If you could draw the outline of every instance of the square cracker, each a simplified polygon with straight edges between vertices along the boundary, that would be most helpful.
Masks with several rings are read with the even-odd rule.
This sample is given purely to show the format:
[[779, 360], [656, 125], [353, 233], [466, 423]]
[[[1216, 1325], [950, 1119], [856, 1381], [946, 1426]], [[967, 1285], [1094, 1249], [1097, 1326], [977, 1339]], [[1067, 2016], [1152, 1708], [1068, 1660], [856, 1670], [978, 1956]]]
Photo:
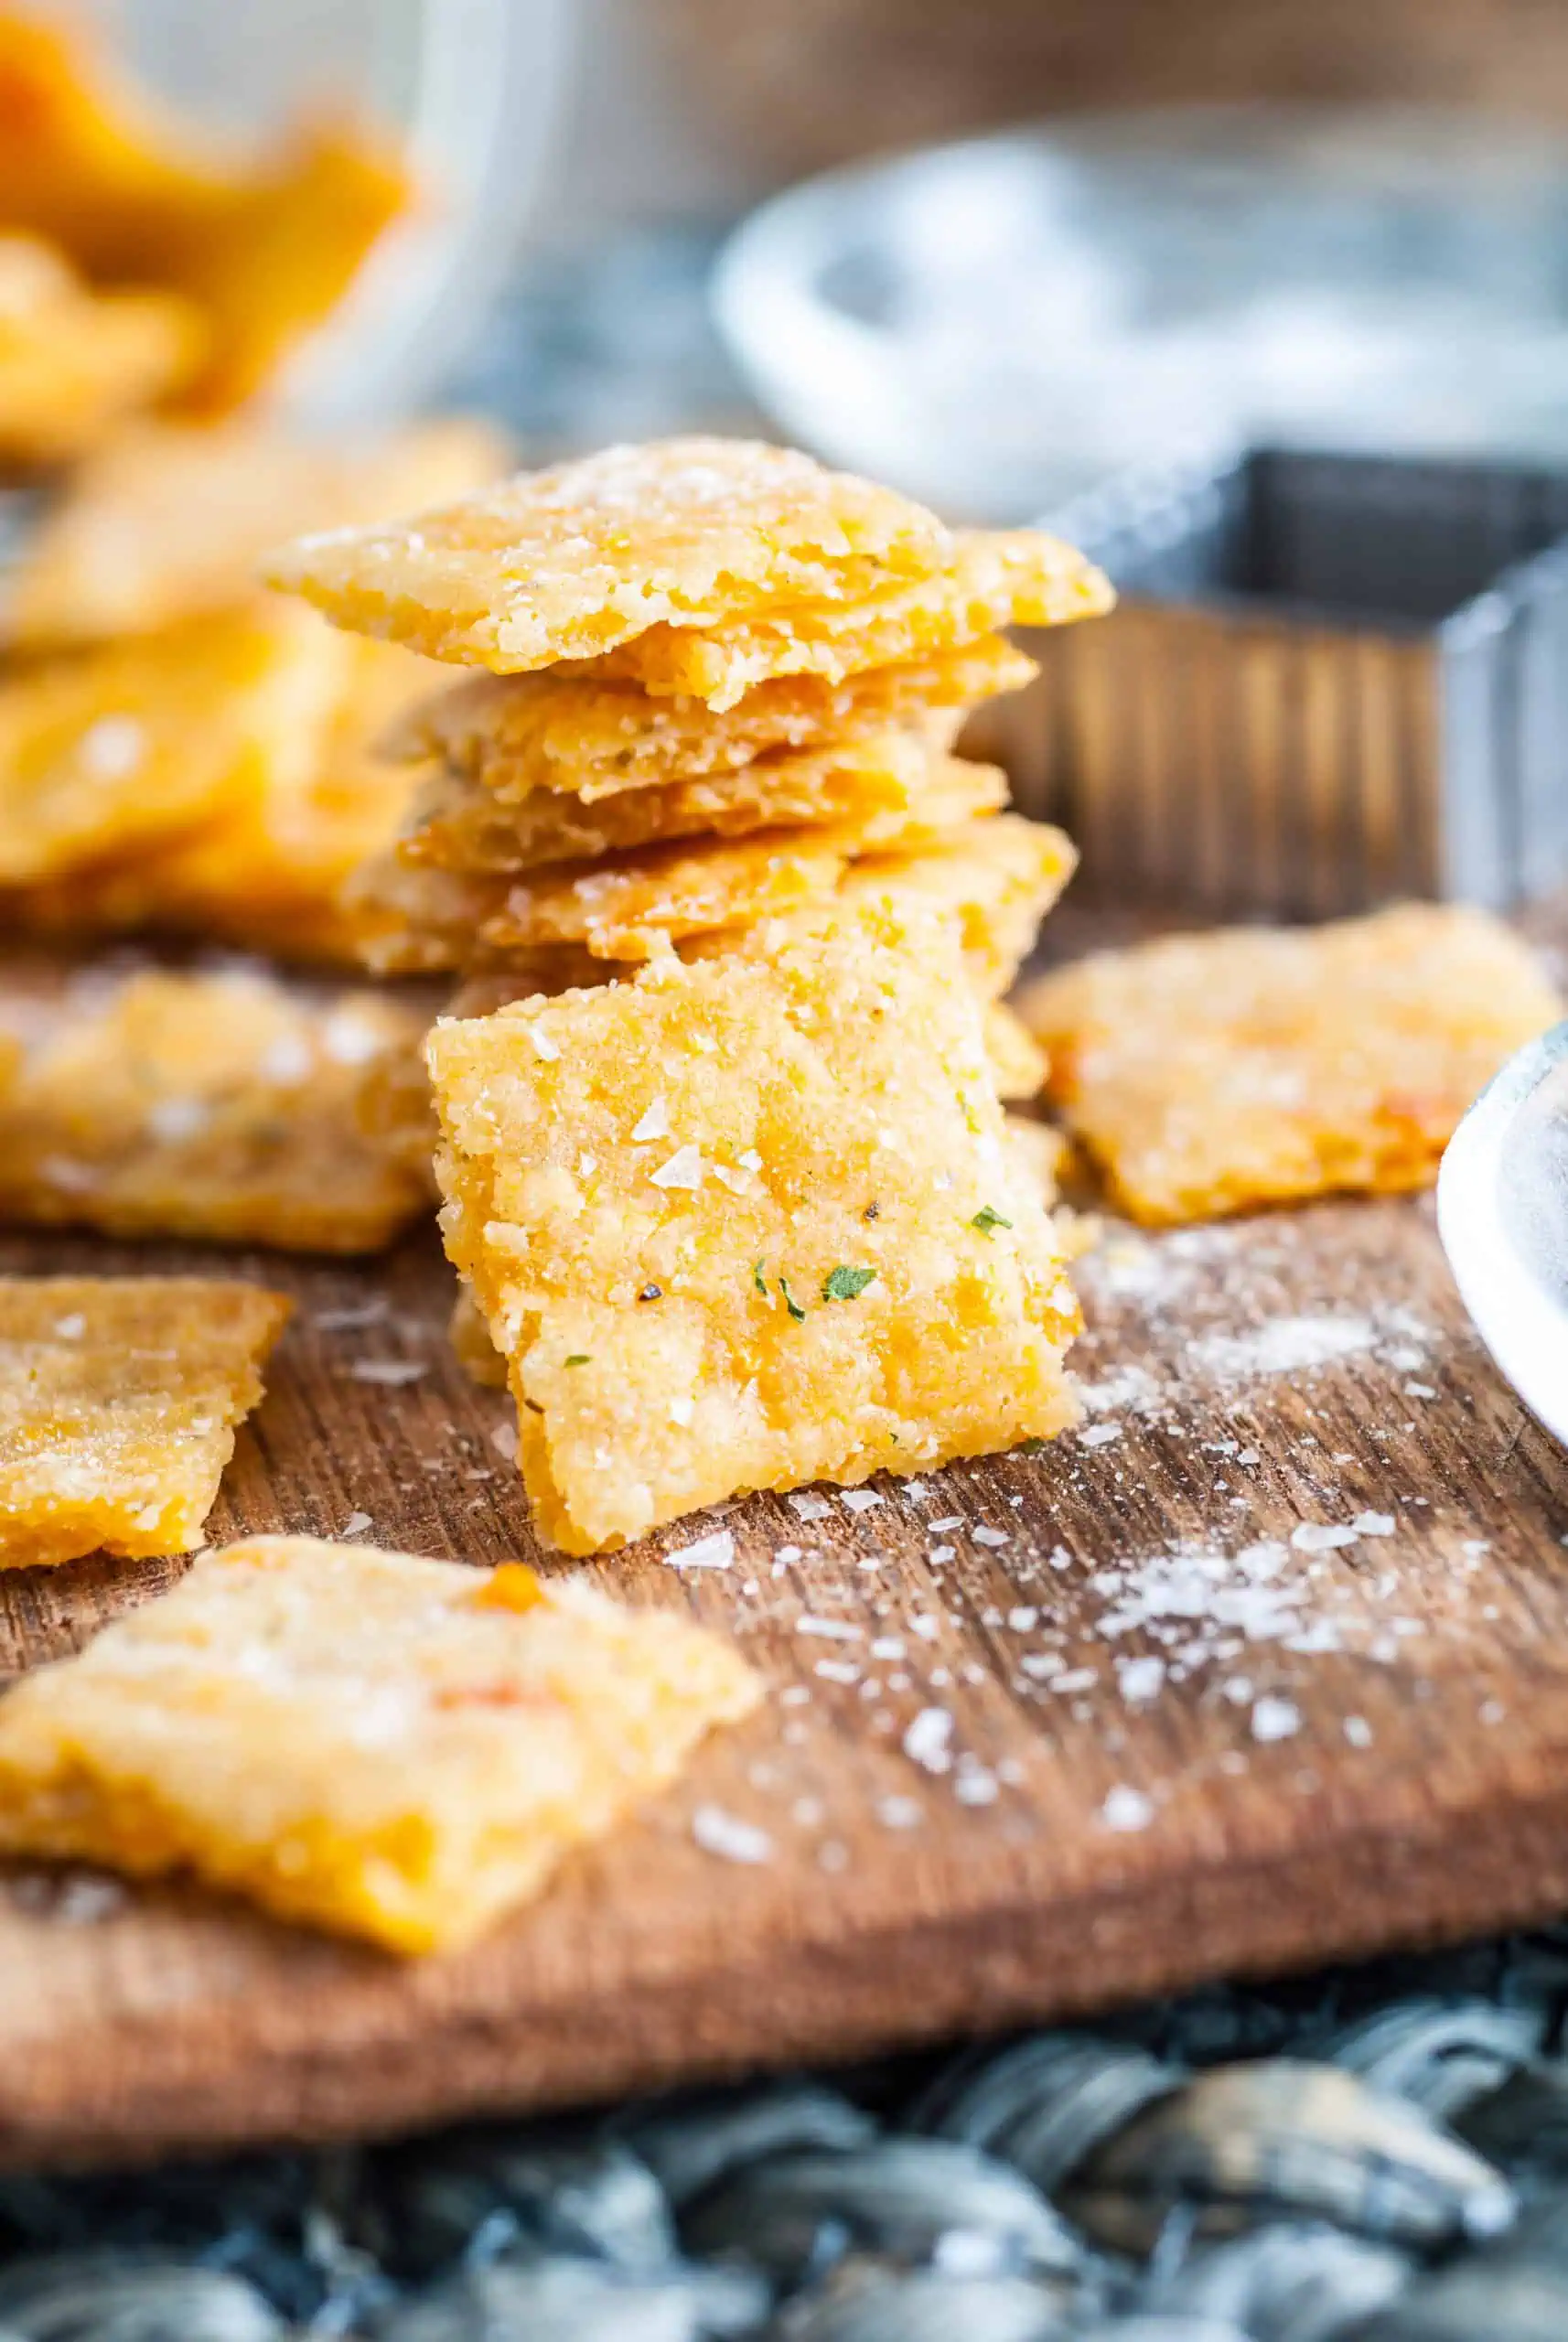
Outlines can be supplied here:
[[255, 563], [281, 532], [328, 519], [348, 521], [451, 494], [499, 468], [502, 445], [491, 428], [469, 418], [433, 419], [380, 441], [335, 442], [299, 436], [243, 418], [212, 429], [148, 423], [123, 431], [81, 465], [27, 544], [14, 575], [7, 577], [2, 628], [6, 640], [31, 650], [156, 629], [195, 613], [256, 598]]
[[60, 1563], [99, 1549], [127, 1557], [166, 1555], [195, 1548], [234, 1445], [234, 1429], [263, 1395], [260, 1370], [291, 1310], [285, 1297], [243, 1282], [178, 1278], [0, 1279], [0, 1568]]
[[891, 490], [825, 468], [800, 452], [746, 440], [692, 437], [617, 447], [504, 481], [393, 526], [316, 532], [274, 554], [263, 569], [269, 583], [300, 593], [343, 628], [401, 641], [425, 655], [510, 673], [604, 654], [658, 624], [707, 626], [791, 601], [854, 599], [895, 578], [928, 574], [949, 557], [950, 533], [924, 509]]
[[1101, 615], [1113, 606], [1114, 595], [1103, 575], [1072, 547], [1038, 531], [959, 532], [942, 564], [918, 578], [889, 580], [855, 600], [804, 599], [707, 628], [657, 624], [597, 662], [596, 672], [637, 680], [650, 693], [692, 695], [722, 714], [770, 679], [811, 675], [835, 686], [859, 671], [939, 657], [999, 628], [1017, 624], [1050, 628]]
[[908, 728], [843, 741], [812, 750], [772, 752], [732, 771], [625, 792], [590, 803], [542, 790], [520, 801], [500, 800], [475, 780], [448, 772], [424, 783], [398, 850], [403, 859], [466, 872], [523, 871], [567, 861], [595, 859], [682, 837], [734, 838], [780, 826], [855, 824], [868, 846], [906, 834], [914, 817], [937, 802], [939, 828], [997, 808], [1006, 800], [1006, 778], [995, 768], [982, 768], [947, 756], [948, 718], [940, 718], [930, 730]]
[[980, 1009], [941, 913], [875, 903], [758, 957], [662, 966], [626, 983], [504, 1007], [489, 1018], [437, 1023], [427, 1047], [444, 1143], [438, 1163], [447, 1247], [508, 1359], [524, 1480], [543, 1533], [571, 1552], [618, 1545], [692, 1509], [746, 1490], [908, 1472], [1057, 1432], [1075, 1418], [1061, 1357], [1079, 1321], [1048, 1220], [1008, 1148], [985, 1057]]
[[0, 1844], [14, 1852], [92, 1861], [144, 1876], [185, 1869], [286, 1918], [370, 1939], [405, 1955], [455, 1947], [534, 1895], [571, 1848], [599, 1837], [673, 1778], [709, 1728], [744, 1717], [761, 1698], [760, 1681], [724, 1640], [668, 1612], [627, 1609], [572, 1579], [543, 1581], [516, 1563], [494, 1571], [300, 1538], [260, 1537], [200, 1558], [176, 1589], [109, 1627], [81, 1654], [34, 1672], [0, 1703]]
[[508, 676], [475, 675], [424, 701], [387, 736], [387, 753], [414, 762], [435, 759], [510, 802], [546, 790], [568, 794], [586, 803], [634, 790], [714, 778], [776, 751], [810, 751], [924, 721], [935, 711], [955, 713], [1025, 686], [1038, 671], [1032, 661], [1000, 635], [989, 634], [929, 659], [857, 672], [834, 684], [815, 674], [785, 676], [763, 682], [722, 714], [693, 698], [653, 697], [634, 682], [607, 679], [596, 669]]
[[1154, 1225], [1196, 1219], [1338, 1190], [1393, 1191], [1428, 1185], [1460, 1115], [1511, 1051], [1561, 1015], [1560, 1000], [1524, 943], [1485, 912], [1454, 906], [1412, 905], [1308, 930], [1232, 929], [1169, 939], [1085, 960], [1038, 980], [1016, 1004], [1051, 1058], [1047, 1092], [1107, 1177], [1115, 1198], [1136, 1219]]
[[339, 639], [285, 605], [257, 605], [197, 618], [137, 639], [19, 668], [0, 680], [0, 886], [33, 886], [174, 841], [303, 780], [313, 769], [348, 673]]
[[90, 972], [53, 994], [0, 982], [0, 1031], [15, 1029], [25, 1046], [8, 1076], [0, 1072], [0, 1219], [26, 1224], [81, 1226], [124, 1237], [166, 1236], [339, 1252], [379, 1251], [435, 1199], [429, 1170], [365, 1128], [365, 1105], [381, 1069], [413, 1057], [427, 1020], [407, 1005], [365, 991], [317, 997], [290, 990], [263, 972], [227, 971], [214, 974], [148, 972], [118, 978]]

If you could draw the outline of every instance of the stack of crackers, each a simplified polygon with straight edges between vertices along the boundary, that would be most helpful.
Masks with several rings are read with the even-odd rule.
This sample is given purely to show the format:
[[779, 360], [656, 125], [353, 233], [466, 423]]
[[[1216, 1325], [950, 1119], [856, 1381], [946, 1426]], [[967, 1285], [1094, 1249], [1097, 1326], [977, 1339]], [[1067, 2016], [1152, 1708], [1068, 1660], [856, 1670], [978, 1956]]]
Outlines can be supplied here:
[[1006, 812], [1004, 776], [952, 753], [966, 712], [1034, 671], [996, 629], [1067, 623], [1109, 607], [1105, 581], [1070, 548], [1037, 532], [953, 532], [903, 497], [770, 446], [691, 439], [608, 452], [469, 496], [396, 528], [318, 533], [276, 557], [268, 572], [349, 630], [489, 671], [433, 702], [401, 728], [402, 753], [429, 766], [407, 834], [358, 885], [381, 968], [456, 971], [468, 982], [431, 1043], [449, 1249], [519, 1402], [522, 1470], [544, 1533], [567, 1550], [597, 1550], [736, 1490], [902, 1471], [1054, 1433], [1073, 1416], [1060, 1360], [1078, 1319], [1037, 1169], [1008, 1138], [998, 1091], [1037, 1090], [1043, 1064], [999, 1003], [1073, 865], [1068, 840]]

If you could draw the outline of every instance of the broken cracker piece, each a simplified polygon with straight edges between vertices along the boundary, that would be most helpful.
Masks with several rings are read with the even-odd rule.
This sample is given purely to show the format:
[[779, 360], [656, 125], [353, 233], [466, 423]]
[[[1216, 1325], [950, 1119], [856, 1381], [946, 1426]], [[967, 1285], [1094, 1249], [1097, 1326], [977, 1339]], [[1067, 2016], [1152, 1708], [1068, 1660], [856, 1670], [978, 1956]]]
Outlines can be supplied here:
[[0, 1703], [0, 1845], [14, 1853], [91, 1862], [143, 1876], [185, 1870], [282, 1916], [415, 1954], [457, 1947], [535, 1895], [572, 1848], [597, 1839], [673, 1779], [710, 1728], [743, 1718], [761, 1699], [760, 1681], [725, 1640], [669, 1612], [625, 1608], [573, 1579], [543, 1580], [517, 1563], [493, 1571], [303, 1538], [259, 1537], [201, 1557], [175, 1589], [110, 1626], [81, 1654], [34, 1671]]
[[1562, 1004], [1526, 944], [1493, 918], [1469, 907], [1412, 904], [1308, 930], [1240, 929], [1175, 938], [1092, 957], [1036, 980], [1016, 1004], [1051, 1058], [1047, 1091], [1126, 1210], [1146, 1224], [1177, 1223], [1340, 1190], [1391, 1192], [1428, 1185], [1462, 1112], [1512, 1050], [1558, 1018]]
[[1020, 689], [1039, 671], [1006, 639], [992, 633], [925, 660], [865, 671], [834, 684], [817, 675], [788, 676], [763, 682], [722, 714], [694, 698], [653, 698], [633, 682], [608, 680], [595, 670], [510, 676], [475, 675], [422, 702], [387, 737], [386, 753], [413, 762], [436, 761], [510, 803], [542, 791], [564, 792], [588, 805], [626, 791], [714, 779], [778, 752], [817, 752], [895, 728], [925, 724], [935, 711], [954, 716], [982, 702]]
[[158, 628], [197, 612], [257, 598], [255, 564], [281, 531], [327, 519], [342, 522], [420, 505], [482, 479], [500, 467], [503, 444], [491, 427], [473, 418], [433, 418], [379, 441], [313, 439], [242, 417], [215, 429], [146, 423], [122, 432], [81, 465], [25, 545], [6, 588], [3, 618], [5, 641], [30, 650]]
[[0, 979], [0, 1031], [10, 1024], [24, 1042], [19, 1061], [0, 1081], [0, 1219], [20, 1224], [87, 1227], [123, 1237], [166, 1236], [347, 1253], [381, 1250], [434, 1200], [428, 1150], [422, 1164], [366, 1131], [362, 1105], [381, 1067], [413, 1057], [427, 1020], [407, 1006], [365, 991], [319, 998], [292, 992], [263, 972], [142, 972], [117, 979], [88, 972], [50, 996]]
[[572, 1552], [621, 1544], [693, 1508], [746, 1490], [908, 1472], [1056, 1433], [1075, 1418], [1061, 1357], [1079, 1321], [1048, 1220], [1006, 1143], [986, 1060], [982, 1020], [949, 918], [920, 904], [874, 901], [812, 933], [780, 937], [773, 956], [662, 963], [633, 982], [436, 1024], [426, 1046], [444, 1140], [438, 1162], [447, 1249], [509, 1361], [524, 1480], [543, 1533]]
[[0, 1568], [58, 1564], [100, 1549], [125, 1557], [168, 1555], [195, 1549], [234, 1445], [234, 1429], [263, 1395], [260, 1370], [292, 1309], [285, 1296], [241, 1282], [174, 1278], [0, 1278]]
[[511, 673], [601, 655], [661, 622], [690, 628], [795, 600], [852, 600], [893, 579], [926, 574], [948, 558], [950, 534], [929, 511], [891, 490], [825, 468], [800, 452], [741, 439], [687, 437], [611, 448], [538, 472], [524, 473], [391, 527], [317, 532], [274, 553], [263, 567], [269, 583], [303, 595], [340, 627], [400, 641], [428, 656]]

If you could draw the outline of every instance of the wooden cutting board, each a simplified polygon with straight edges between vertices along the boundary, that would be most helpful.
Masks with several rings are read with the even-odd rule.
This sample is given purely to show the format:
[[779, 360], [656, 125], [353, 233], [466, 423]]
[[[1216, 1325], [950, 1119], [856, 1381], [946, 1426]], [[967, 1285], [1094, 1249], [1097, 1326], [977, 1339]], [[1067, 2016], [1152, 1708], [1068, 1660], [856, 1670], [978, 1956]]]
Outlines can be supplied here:
[[[1155, 1239], [1116, 1233], [1079, 1273], [1090, 1329], [1077, 1357], [1090, 1403], [1086, 1428], [1042, 1455], [998, 1457], [853, 1501], [754, 1499], [727, 1511], [733, 1565], [682, 1570], [677, 1551], [720, 1523], [701, 1516], [593, 1572], [635, 1601], [682, 1605], [738, 1638], [774, 1688], [766, 1714], [711, 1746], [674, 1794], [563, 1876], [541, 1904], [462, 1958], [413, 1966], [275, 1926], [193, 1891], [125, 1892], [94, 1875], [13, 1872], [0, 1889], [0, 2156], [16, 2161], [130, 2157], [176, 2146], [372, 2132], [478, 2110], [564, 2101], [1086, 2011], [1161, 1989], [1546, 1918], [1568, 1902], [1568, 1463], [1500, 1385], [1466, 1327], [1423, 1201], [1330, 1206]], [[226, 1265], [291, 1290], [300, 1305], [209, 1527], [215, 1541], [262, 1529], [343, 1535], [482, 1563], [534, 1551], [506, 1445], [507, 1404], [465, 1380], [443, 1339], [451, 1286], [432, 1239], [357, 1268], [240, 1258]], [[0, 1638], [9, 1666], [60, 1653], [170, 1580], [177, 1565], [87, 1563], [0, 1577]], [[197, 1255], [67, 1243], [12, 1245], [5, 1267], [172, 1269]]]

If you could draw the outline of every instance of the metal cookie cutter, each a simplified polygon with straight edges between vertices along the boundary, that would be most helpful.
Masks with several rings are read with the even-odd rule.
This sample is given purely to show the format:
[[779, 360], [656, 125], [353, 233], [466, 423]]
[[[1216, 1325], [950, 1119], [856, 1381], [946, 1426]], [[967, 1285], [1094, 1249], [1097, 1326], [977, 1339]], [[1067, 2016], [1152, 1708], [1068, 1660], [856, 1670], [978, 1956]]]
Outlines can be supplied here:
[[1353, 912], [1394, 897], [1464, 898], [1499, 908], [1548, 890], [1568, 875], [1568, 477], [1509, 467], [1260, 449], [1220, 465], [1126, 476], [1053, 515], [1050, 523], [1109, 571], [1123, 599], [1108, 621], [1025, 638], [1044, 670], [1038, 682], [989, 716], [964, 745], [1008, 764], [1022, 809], [1066, 826], [1084, 854], [1078, 897], [1235, 916], [1316, 917]]

